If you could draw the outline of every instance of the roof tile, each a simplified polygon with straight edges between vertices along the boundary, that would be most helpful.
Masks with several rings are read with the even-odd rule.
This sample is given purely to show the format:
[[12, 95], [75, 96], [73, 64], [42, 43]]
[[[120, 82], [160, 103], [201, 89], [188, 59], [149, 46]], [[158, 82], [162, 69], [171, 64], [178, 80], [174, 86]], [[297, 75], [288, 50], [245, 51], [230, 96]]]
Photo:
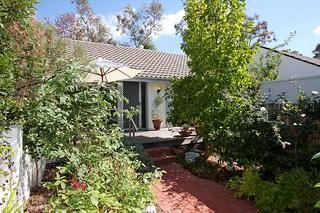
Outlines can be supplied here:
[[94, 60], [100, 57], [106, 59], [111, 60], [115, 62], [124, 64], [129, 67], [142, 70], [142, 72], [138, 74], [136, 78], [168, 79], [168, 80], [174, 77], [180, 78], [184, 77], [189, 74], [189, 69], [187, 63], [188, 58], [186, 55], [182, 55], [151, 50], [135, 48], [120, 46], [109, 44], [89, 42], [85, 41], [71, 40], [67, 40], [69, 50], [72, 49], [76, 46], [80, 46], [85, 52], [87, 56], [90, 60]]

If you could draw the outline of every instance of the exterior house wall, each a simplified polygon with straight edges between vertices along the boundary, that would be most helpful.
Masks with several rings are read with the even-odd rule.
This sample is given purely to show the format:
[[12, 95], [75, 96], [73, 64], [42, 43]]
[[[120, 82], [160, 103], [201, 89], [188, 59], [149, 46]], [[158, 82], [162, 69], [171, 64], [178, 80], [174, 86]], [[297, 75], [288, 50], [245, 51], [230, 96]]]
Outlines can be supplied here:
[[279, 69], [279, 80], [297, 79], [302, 78], [314, 76], [319, 76], [320, 74], [320, 67], [316, 66], [312, 64], [301, 61], [287, 56], [283, 56], [282, 58], [282, 62]]
[[285, 92], [288, 99], [292, 102], [296, 102], [297, 97], [299, 93], [297, 86], [302, 88], [301, 89], [305, 92], [305, 94], [310, 97], [312, 96], [312, 91], [316, 91], [320, 92], [320, 75], [316, 76], [297, 79], [293, 80], [295, 81], [287, 80], [279, 80], [267, 82], [262, 83], [262, 90], [267, 97], [268, 101], [270, 102], [274, 102], [277, 98], [277, 96], [283, 94], [281, 93]]
[[[281, 60], [282, 60], [281, 64], [279, 68], [279, 80], [297, 79], [307, 77], [315, 76], [319, 76], [320, 74], [320, 67], [291, 57], [284, 55], [282, 55]], [[261, 49], [261, 53], [259, 54], [265, 54], [267, 50], [263, 49]]]
[[[274, 102], [278, 95], [285, 93], [289, 100], [295, 103], [298, 95], [299, 95], [298, 87], [301, 87], [305, 92], [307, 96], [311, 96], [312, 91], [320, 91], [320, 67], [297, 59], [295, 59], [285, 55], [282, 55], [281, 60], [282, 60], [281, 64], [279, 68], [279, 79], [274, 81], [264, 82], [262, 85], [262, 90], [267, 97], [269, 102]], [[261, 49], [261, 54], [266, 53], [266, 49]]]
[[[165, 92], [165, 89], [169, 87], [170, 85], [170, 83], [166, 81], [160, 81], [158, 82], [148, 82], [146, 86], [147, 94], [146, 93], [147, 97], [146, 104], [147, 102], [147, 111], [146, 109], [147, 117], [147, 129], [150, 130], [155, 129], [153, 128], [152, 117], [152, 111], [153, 101], [154, 99], [157, 95], [157, 89], [160, 85], [161, 89], [160, 94], [162, 96], [164, 96]], [[163, 120], [161, 128], [163, 128], [167, 127], [167, 113], [168, 109], [167, 105], [168, 101], [164, 99], [164, 100], [160, 108], [162, 113]]]

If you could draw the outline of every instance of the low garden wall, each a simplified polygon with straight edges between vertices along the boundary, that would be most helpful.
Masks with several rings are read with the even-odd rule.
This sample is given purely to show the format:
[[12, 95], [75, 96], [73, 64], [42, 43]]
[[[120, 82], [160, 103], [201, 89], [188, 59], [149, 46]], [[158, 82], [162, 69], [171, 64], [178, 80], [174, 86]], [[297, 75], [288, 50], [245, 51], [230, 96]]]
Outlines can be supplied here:
[[[15, 199], [16, 201], [25, 202], [29, 198], [31, 189], [32, 188], [37, 185], [36, 180], [37, 180], [36, 175], [37, 175], [35, 163], [34, 162], [30, 155], [26, 154], [23, 148], [22, 134], [23, 134], [22, 128], [19, 126], [12, 126], [9, 131], [4, 132], [0, 134], [1, 140], [0, 145], [7, 145], [12, 147], [10, 154], [1, 153], [0, 167], [0, 171], [4, 171], [6, 173], [2, 174], [0, 172], [0, 202], [0, 211], [1, 213], [7, 200], [10, 194], [10, 188], [18, 190]], [[38, 175], [39, 175], [38, 181], [40, 182], [45, 168], [45, 159], [38, 161], [39, 169]]]

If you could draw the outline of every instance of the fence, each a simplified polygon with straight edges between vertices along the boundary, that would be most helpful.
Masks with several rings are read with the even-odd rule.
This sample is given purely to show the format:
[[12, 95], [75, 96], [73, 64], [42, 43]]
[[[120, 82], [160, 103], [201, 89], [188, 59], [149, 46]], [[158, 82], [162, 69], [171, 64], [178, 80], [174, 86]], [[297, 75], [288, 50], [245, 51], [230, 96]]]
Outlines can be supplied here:
[[[310, 142], [310, 145], [316, 145], [316, 146], [320, 145], [320, 112], [319, 105], [316, 105], [308, 104], [303, 111], [310, 117], [301, 117], [300, 123], [307, 125], [307, 121], [311, 128], [308, 131], [308, 138], [306, 138], [306, 141]], [[279, 116], [281, 121], [288, 127], [289, 127], [292, 132], [293, 136], [297, 134], [297, 130], [293, 121], [291, 119], [289, 114], [283, 113], [282, 109], [281, 104], [268, 104], [267, 107], [269, 115], [272, 118], [276, 118], [274, 117]]]
[[4, 132], [0, 134], [1, 138], [0, 145], [5, 146], [11, 147], [11, 151], [7, 153], [3, 151], [0, 157], [0, 171], [5, 171], [0, 173], [0, 213], [5, 206], [10, 193], [10, 188], [13, 188], [17, 190], [17, 193], [15, 197], [15, 201], [22, 203], [26, 201], [29, 197], [31, 188], [39, 184], [36, 183], [36, 176], [38, 173], [39, 177], [38, 179], [40, 183], [45, 167], [45, 160], [39, 160], [39, 171], [37, 174], [35, 164], [30, 155], [26, 154], [23, 148], [23, 143], [22, 139], [23, 134], [21, 126], [12, 126], [9, 131]]

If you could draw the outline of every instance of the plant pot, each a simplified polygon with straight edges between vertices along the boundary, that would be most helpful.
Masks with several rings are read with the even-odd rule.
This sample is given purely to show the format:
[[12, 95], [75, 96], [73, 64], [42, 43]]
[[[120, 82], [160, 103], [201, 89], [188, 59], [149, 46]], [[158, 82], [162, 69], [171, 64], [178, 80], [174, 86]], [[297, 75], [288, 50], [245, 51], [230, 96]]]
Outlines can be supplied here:
[[159, 130], [161, 127], [162, 120], [156, 119], [158, 120], [152, 120], [153, 124], [155, 130]]
[[192, 133], [192, 131], [190, 130], [180, 130], [179, 133], [182, 137], [189, 137]]

